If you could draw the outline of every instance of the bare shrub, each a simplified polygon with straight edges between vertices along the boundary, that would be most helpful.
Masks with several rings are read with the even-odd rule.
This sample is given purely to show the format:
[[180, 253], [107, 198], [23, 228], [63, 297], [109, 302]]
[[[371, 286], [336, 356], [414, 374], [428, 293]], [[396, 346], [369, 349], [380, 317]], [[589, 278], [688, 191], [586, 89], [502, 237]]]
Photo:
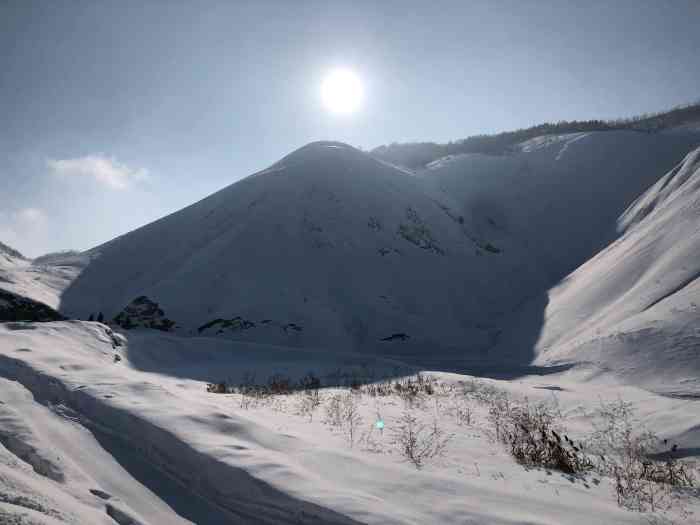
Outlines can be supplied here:
[[397, 422], [397, 425], [392, 434], [393, 439], [401, 455], [418, 469], [424, 465], [425, 461], [443, 455], [452, 436], [445, 433], [437, 424], [437, 420], [434, 421], [432, 426], [420, 423], [410, 412], [404, 412]]
[[512, 412], [512, 405], [510, 397], [505, 393], [502, 395], [495, 395], [490, 399], [488, 401], [488, 420], [494, 427], [496, 440], [502, 440], [503, 434], [503, 427], [511, 421], [513, 415]]
[[426, 396], [431, 396], [435, 394], [435, 388], [436, 380], [431, 376], [426, 376], [423, 374], [419, 373], [414, 376], [405, 377], [393, 383], [393, 393], [397, 395], [404, 403], [406, 408], [409, 409], [422, 406]]
[[309, 372], [299, 380], [299, 387], [306, 391], [311, 391], [313, 390], [318, 391], [321, 387], [321, 382], [320, 378], [316, 376], [313, 372]]
[[220, 394], [227, 393], [227, 387], [226, 383], [222, 382], [220, 383], [208, 383], [206, 387], [207, 391], [207, 392], [212, 393]]
[[494, 400], [501, 399], [508, 396], [507, 392], [504, 391], [497, 388], [493, 385], [484, 381], [472, 378], [468, 381], [462, 383], [462, 392], [465, 397], [472, 399], [482, 404], [491, 404]]
[[313, 421], [313, 414], [315, 410], [321, 403], [320, 394], [321, 380], [312, 372], [310, 372], [299, 381], [299, 387], [303, 389], [301, 398], [299, 402], [299, 411], [301, 414], [309, 417], [309, 421]]
[[521, 404], [513, 406], [503, 419], [501, 434], [502, 441], [510, 446], [510, 452], [519, 463], [530, 466], [537, 466], [555, 469], [570, 474], [577, 474], [590, 470], [593, 465], [582, 449], [564, 434], [558, 433], [555, 429], [555, 424], [560, 415], [553, 410], [553, 405], [546, 403], [531, 404], [526, 400]]
[[363, 446], [363, 450], [374, 453], [382, 453], [384, 449], [382, 441], [382, 434], [372, 425], [369, 430], [362, 433], [359, 439], [359, 443]]
[[471, 426], [473, 421], [473, 411], [471, 405], [467, 399], [463, 399], [452, 405], [452, 411], [455, 417], [456, 421], [459, 426]]
[[334, 428], [338, 428], [342, 426], [343, 422], [342, 413], [342, 406], [343, 396], [339, 393], [331, 395], [328, 399], [328, 401], [325, 407], [325, 416], [323, 422]]
[[636, 418], [632, 404], [619, 399], [611, 402], [601, 402], [594, 425], [595, 429], [589, 440], [588, 446], [592, 452], [597, 453], [597, 469], [601, 474], [611, 476], [614, 480], [618, 504], [632, 510], [643, 512], [648, 511], [654, 512], [660, 509], [666, 510], [673, 506], [673, 490], [694, 487], [693, 464], [673, 457], [672, 451], [663, 451], [660, 440]]
[[351, 448], [353, 447], [357, 435], [358, 429], [362, 422], [362, 418], [359, 412], [359, 408], [353, 393], [348, 393], [343, 396], [341, 406], [341, 412], [343, 425]]
[[323, 422], [335, 429], [342, 430], [345, 434], [352, 449], [358, 436], [359, 428], [363, 421], [356, 398], [357, 394], [350, 392], [331, 394], [333, 395], [329, 396], [325, 408], [325, 416]]
[[275, 374], [268, 379], [268, 385], [269, 393], [273, 395], [286, 395], [291, 393], [293, 389], [292, 384], [292, 380], [287, 376], [277, 373], [279, 374]]

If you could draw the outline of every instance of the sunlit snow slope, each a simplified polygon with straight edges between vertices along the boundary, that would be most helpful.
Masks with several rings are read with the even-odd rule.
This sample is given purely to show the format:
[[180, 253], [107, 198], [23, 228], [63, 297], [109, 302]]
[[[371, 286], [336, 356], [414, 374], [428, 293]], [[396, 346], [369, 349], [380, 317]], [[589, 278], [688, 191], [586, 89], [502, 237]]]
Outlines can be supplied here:
[[608, 370], [673, 394], [700, 393], [700, 149], [696, 149], [634, 202], [619, 218], [618, 227], [623, 236], [574, 272], [550, 292], [543, 332], [537, 345], [538, 361], [548, 363], [556, 361], [593, 362]]
[[90, 257], [72, 253], [49, 255], [32, 260], [26, 258], [10, 247], [0, 242], [0, 289], [40, 302], [54, 308], [58, 308], [61, 294], [76, 277], [88, 261]]

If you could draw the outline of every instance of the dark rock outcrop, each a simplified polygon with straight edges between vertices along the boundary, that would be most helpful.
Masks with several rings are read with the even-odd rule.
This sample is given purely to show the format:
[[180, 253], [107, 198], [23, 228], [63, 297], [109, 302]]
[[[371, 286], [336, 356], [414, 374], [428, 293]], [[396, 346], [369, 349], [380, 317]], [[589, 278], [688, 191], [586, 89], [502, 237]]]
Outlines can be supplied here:
[[4, 290], [0, 290], [0, 322], [30, 321], [37, 322], [59, 321], [65, 319], [62, 315], [50, 307], [42, 303]]
[[201, 326], [197, 329], [200, 334], [205, 331], [211, 329], [215, 329], [217, 334], [223, 333], [226, 330], [232, 331], [236, 332], [253, 328], [256, 326], [254, 322], [244, 319], [241, 316], [237, 316], [231, 319], [223, 319], [221, 318], [213, 320]]
[[114, 323], [125, 329], [129, 329], [138, 327], [151, 328], [166, 331], [171, 331], [175, 326], [175, 322], [167, 318], [162, 310], [157, 303], [153, 301], [146, 296], [140, 296], [132, 301], [127, 307], [114, 318]]

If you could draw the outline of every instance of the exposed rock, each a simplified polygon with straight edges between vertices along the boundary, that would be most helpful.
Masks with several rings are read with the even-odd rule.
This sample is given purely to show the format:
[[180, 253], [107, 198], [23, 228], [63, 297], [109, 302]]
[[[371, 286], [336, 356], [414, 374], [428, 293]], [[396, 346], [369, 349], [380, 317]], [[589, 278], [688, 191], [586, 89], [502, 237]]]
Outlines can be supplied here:
[[423, 249], [428, 250], [440, 255], [445, 255], [444, 251], [437, 243], [433, 237], [431, 231], [413, 208], [409, 207], [405, 213], [409, 223], [403, 223], [399, 225], [398, 234], [406, 240]]
[[300, 332], [304, 329], [302, 327], [294, 323], [288, 323], [282, 327], [286, 334], [289, 330]]
[[0, 322], [26, 321], [43, 322], [64, 320], [65, 319], [62, 315], [43, 303], [2, 290], [0, 290]]
[[368, 221], [368, 228], [374, 231], [379, 231], [383, 228], [382, 227], [381, 223], [377, 217], [371, 216]]
[[165, 317], [164, 311], [160, 308], [158, 304], [145, 296], [140, 296], [132, 301], [127, 307], [114, 318], [114, 323], [125, 329], [129, 329], [139, 327], [151, 328], [166, 331], [172, 330], [175, 326], [175, 322]]
[[244, 319], [239, 316], [237, 316], [231, 319], [223, 319], [221, 318], [213, 320], [203, 325], [198, 328], [198, 334], [210, 329], [217, 329], [216, 334], [222, 333], [226, 330], [233, 331], [241, 331], [256, 327], [254, 322]]
[[393, 341], [397, 340], [404, 341], [410, 338], [411, 337], [404, 333], [395, 333], [387, 337], [381, 339], [381, 341]]

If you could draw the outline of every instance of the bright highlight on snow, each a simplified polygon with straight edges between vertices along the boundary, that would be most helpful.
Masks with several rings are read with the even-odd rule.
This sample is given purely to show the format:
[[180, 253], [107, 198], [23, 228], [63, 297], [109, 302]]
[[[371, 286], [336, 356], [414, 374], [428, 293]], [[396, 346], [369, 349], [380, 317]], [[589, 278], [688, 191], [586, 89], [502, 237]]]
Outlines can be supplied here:
[[340, 114], [350, 114], [356, 112], [359, 108], [363, 100], [364, 92], [361, 80], [354, 72], [348, 69], [336, 69], [329, 73], [323, 81], [321, 88], [321, 94], [323, 103], [326, 108], [333, 113]]

